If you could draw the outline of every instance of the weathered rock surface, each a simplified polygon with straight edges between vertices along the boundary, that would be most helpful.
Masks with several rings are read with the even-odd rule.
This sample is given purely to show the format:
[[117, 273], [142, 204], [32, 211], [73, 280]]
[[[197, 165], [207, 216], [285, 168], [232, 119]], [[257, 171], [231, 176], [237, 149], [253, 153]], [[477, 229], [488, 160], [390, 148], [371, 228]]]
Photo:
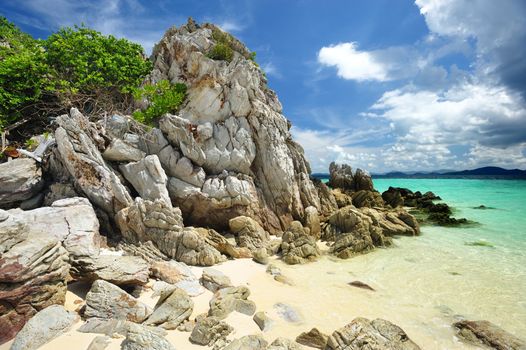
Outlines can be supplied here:
[[303, 227], [300, 222], [294, 221], [286, 232], [283, 234], [281, 248], [283, 261], [289, 264], [299, 264], [314, 260], [321, 254], [316, 244], [315, 238], [306, 234]]
[[191, 342], [201, 345], [206, 345], [211, 347], [217, 344], [225, 344], [226, 338], [234, 329], [229, 325], [223, 321], [218, 318], [214, 317], [207, 317], [199, 321], [198, 321], [191, 333], [190, 338], [189, 338]]
[[129, 163], [121, 165], [119, 168], [124, 177], [128, 180], [137, 191], [142, 199], [153, 201], [160, 199], [166, 203], [168, 207], [172, 206], [167, 187], [167, 183], [168, 179], [162, 167], [157, 155], [149, 155], [137, 162]]
[[305, 348], [296, 342], [289, 339], [279, 337], [272, 342], [267, 349], [268, 350], [302, 350]]
[[104, 160], [100, 152], [104, 147], [104, 141], [96, 125], [83, 116], [77, 109], [73, 108], [69, 115], [64, 115], [57, 117], [56, 121], [59, 126], [55, 131], [55, 135], [59, 158], [77, 187], [88, 197], [91, 203], [102, 210], [112, 219], [117, 212], [133, 203], [127, 190], [122, 184], [119, 178]]
[[96, 336], [88, 346], [87, 350], [104, 350], [109, 345], [110, 341], [110, 337], [108, 336]]
[[207, 289], [213, 292], [215, 292], [220, 289], [233, 286], [230, 278], [220, 271], [212, 268], [204, 268], [203, 271], [202, 276], [200, 280], [201, 284]]
[[213, 296], [209, 303], [210, 307], [208, 314], [210, 316], [214, 316], [224, 320], [231, 312], [236, 311], [250, 315], [252, 315], [255, 311], [256, 305], [251, 301], [247, 300], [250, 294], [250, 290], [246, 287], [242, 286], [236, 287], [228, 287], [220, 289]]
[[491, 348], [501, 350], [513, 350], [526, 349], [526, 342], [509, 333], [488, 321], [474, 321], [462, 320], [464, 321], [457, 322], [453, 325], [457, 331], [457, 333], [461, 338], [478, 345], [485, 345]]
[[82, 280], [93, 281], [100, 279], [119, 286], [132, 285], [143, 285], [148, 282], [149, 270], [149, 266], [142, 258], [134, 256], [106, 255], [101, 255], [91, 258], [77, 259], [72, 270], [73, 275], [78, 279]]
[[265, 248], [270, 238], [268, 232], [265, 231], [256, 221], [249, 217], [245, 216], [239, 216], [229, 220], [229, 226], [231, 231], [236, 237], [236, 241], [239, 246], [249, 248], [252, 252], [259, 248]]
[[365, 318], [355, 318], [352, 322], [341, 328], [335, 331], [328, 337], [326, 350], [352, 350], [367, 349], [390, 350], [416, 350], [421, 348], [410, 340], [406, 333], [399, 327], [386, 320], [378, 319], [371, 321]]
[[384, 201], [380, 193], [375, 191], [363, 190], [351, 193], [352, 203], [356, 208], [369, 207], [367, 208], [384, 207]]
[[[120, 319], [109, 319], [93, 318], [89, 318], [78, 330], [79, 332], [101, 334], [113, 337], [120, 335], [122, 336], [126, 336], [128, 332], [129, 328], [137, 324], [132, 322]], [[142, 326], [143, 327], [162, 336], [166, 336], [166, 331], [163, 329], [158, 327]]]
[[359, 191], [363, 190], [368, 191], [374, 191], [372, 180], [369, 174], [364, 171], [358, 168], [353, 175], [352, 169], [349, 165], [345, 164], [340, 165], [333, 162], [330, 165], [329, 170], [330, 174], [329, 185], [334, 188], [338, 188], [349, 191]]
[[310, 206], [305, 209], [305, 213], [304, 226], [309, 229], [309, 235], [313, 236], [315, 239], [319, 239], [321, 234], [320, 218], [319, 217], [318, 211], [315, 207], [311, 206]]
[[10, 208], [23, 201], [31, 198], [37, 194], [42, 188], [44, 184], [42, 177], [42, 171], [35, 160], [28, 158], [16, 159], [0, 164], [0, 208]]
[[328, 340], [328, 336], [320, 331], [316, 328], [312, 328], [310, 331], [301, 333], [296, 339], [296, 342], [310, 347], [321, 349], [325, 349]]
[[259, 263], [265, 265], [269, 262], [269, 258], [268, 253], [266, 248], [258, 248], [253, 254], [253, 259], [254, 261]]
[[205, 55], [215, 45], [214, 34], [221, 30], [212, 25], [199, 26], [193, 23], [169, 30], [153, 50], [154, 69], [149, 79], [154, 82], [165, 78], [173, 82], [184, 82], [188, 87], [188, 101], [183, 107], [179, 116], [165, 116], [160, 121], [161, 136], [155, 129], [149, 134], [151, 142], [142, 149], [151, 154], [157, 154], [169, 178], [169, 189], [173, 203], [179, 206], [190, 222], [219, 229], [227, 228], [229, 219], [242, 215], [254, 218], [269, 232], [283, 231], [293, 219], [302, 219], [305, 208], [312, 205], [318, 209], [320, 205], [317, 192], [309, 178], [310, 169], [303, 155], [303, 150], [291, 138], [287, 121], [281, 113], [281, 106], [274, 92], [269, 89], [261, 70], [248, 59], [247, 49], [236, 39], [232, 38], [235, 48], [234, 59], [229, 63], [210, 59]]
[[76, 313], [66, 310], [62, 305], [52, 305], [40, 311], [32, 318], [27, 322], [17, 335], [10, 348], [12, 350], [30, 350], [37, 349], [48, 342], [69, 330], [73, 324], [77, 322], [80, 318]]
[[229, 345], [224, 348], [224, 350], [267, 350], [268, 342], [262, 337], [258, 335], [248, 335], [241, 338], [233, 340]]
[[358, 209], [352, 206], [348, 206], [338, 210], [330, 217], [324, 226], [322, 239], [335, 242], [330, 248], [330, 252], [341, 258], [348, 258], [360, 253], [364, 253], [373, 249], [377, 246], [389, 246], [391, 243], [391, 237], [395, 235], [415, 235], [419, 234], [419, 227], [415, 218], [402, 209], [395, 211], [391, 211], [383, 209], [362, 208]]
[[139, 149], [134, 147], [128, 143], [116, 137], [111, 140], [111, 142], [106, 148], [102, 154], [103, 158], [108, 161], [121, 162], [135, 162], [139, 161], [145, 157], [146, 153]]
[[29, 319], [39, 311], [51, 305], [64, 303], [66, 291], [66, 280], [70, 266], [67, 252], [58, 240], [52, 236], [44, 237], [34, 237], [29, 235], [29, 226], [19, 218], [0, 209], [0, 330], [0, 344], [12, 339]]
[[86, 296], [86, 309], [84, 315], [88, 318], [94, 317], [104, 319], [126, 320], [138, 323], [142, 322], [153, 312], [150, 308], [130, 295], [120, 288], [108, 282], [101, 280], [97, 280], [93, 284]]
[[147, 200], [137, 197], [131, 206], [120, 211], [117, 217], [117, 223], [125, 240], [130, 243], [135, 244], [142, 242], [152, 241], [158, 249], [169, 257], [189, 265], [195, 265], [210, 266], [224, 260], [220, 253], [214, 247], [207, 243], [197, 230], [191, 227], [183, 228], [181, 212], [179, 209], [167, 204], [164, 200], [158, 199], [154, 201]]
[[146, 327], [134, 324], [131, 324], [128, 329], [126, 339], [122, 342], [121, 347], [122, 350], [142, 350], [146, 349], [159, 350], [175, 350], [175, 348], [169, 341], [165, 339], [157, 333], [152, 331]]
[[165, 292], [159, 299], [155, 307], [153, 312], [144, 323], [145, 325], [160, 326], [166, 329], [175, 329], [192, 314], [193, 306], [193, 302], [185, 291], [181, 289], [176, 289], [171, 292]]
[[172, 260], [168, 261], [155, 261], [150, 264], [150, 272], [153, 277], [170, 284], [185, 291], [191, 296], [196, 296], [203, 293], [204, 289], [197, 278], [186, 264]]
[[254, 322], [255, 322], [262, 331], [266, 331], [270, 329], [273, 323], [273, 322], [268, 316], [265, 312], [261, 311], [260, 312], [256, 312], [253, 317]]

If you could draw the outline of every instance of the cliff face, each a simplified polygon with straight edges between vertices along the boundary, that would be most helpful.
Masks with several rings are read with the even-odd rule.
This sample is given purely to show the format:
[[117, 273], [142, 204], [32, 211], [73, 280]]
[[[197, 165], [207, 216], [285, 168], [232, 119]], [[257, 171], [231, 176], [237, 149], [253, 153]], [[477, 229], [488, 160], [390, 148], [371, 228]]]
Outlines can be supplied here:
[[206, 54], [216, 45], [217, 34], [224, 35], [217, 27], [208, 24], [199, 26], [190, 21], [186, 26], [170, 29], [155, 47], [153, 53], [154, 70], [148, 79], [154, 83], [165, 78], [174, 83], [180, 82], [188, 85], [188, 99], [178, 116], [166, 115], [160, 122], [160, 131], [152, 130], [146, 150], [150, 154], [157, 154], [169, 178], [168, 190], [173, 203], [181, 208], [185, 220], [189, 223], [221, 228], [227, 227], [228, 219], [241, 215], [252, 216], [270, 232], [283, 231], [294, 220], [303, 220], [306, 208], [311, 205], [320, 211], [320, 202], [317, 191], [309, 177], [310, 169], [300, 146], [292, 140], [289, 130], [290, 124], [282, 114], [282, 107], [275, 93], [267, 87], [265, 76], [258, 66], [247, 57], [249, 52], [243, 44], [228, 35], [230, 46], [234, 49], [232, 61], [209, 59]]

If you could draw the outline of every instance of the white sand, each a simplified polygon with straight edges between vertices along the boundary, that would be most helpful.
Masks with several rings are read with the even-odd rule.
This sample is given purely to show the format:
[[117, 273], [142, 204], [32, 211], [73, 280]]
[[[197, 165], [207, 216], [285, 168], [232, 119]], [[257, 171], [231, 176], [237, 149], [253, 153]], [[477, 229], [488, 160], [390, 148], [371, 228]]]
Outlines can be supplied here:
[[[272, 329], [262, 333], [250, 316], [234, 312], [225, 320], [236, 330], [230, 337], [235, 338], [251, 334], [261, 334], [270, 342], [279, 336], [293, 339], [302, 332], [317, 326], [321, 331], [328, 333], [346, 324], [356, 317], [385, 318], [402, 327], [416, 343], [424, 349], [475, 349], [457, 340], [450, 326], [452, 320], [437, 319], [437, 313], [416, 304], [407, 303], [407, 297], [399, 299], [393, 293], [410, 293], [399, 280], [394, 282], [400, 285], [397, 291], [386, 291], [380, 279], [376, 280], [377, 273], [365, 274], [356, 274], [349, 272], [354, 266], [357, 272], [373, 260], [380, 264], [388, 262], [381, 255], [372, 260], [374, 252], [362, 257], [357, 257], [347, 261], [336, 260], [328, 257], [322, 257], [320, 261], [303, 265], [288, 266], [277, 260], [271, 261], [281, 269], [283, 274], [293, 280], [295, 287], [276, 282], [266, 271], [266, 267], [247, 259], [232, 260], [213, 267], [229, 276], [234, 285], [246, 285], [251, 291], [250, 299], [256, 303], [258, 311], [265, 311], [274, 322]], [[90, 343], [97, 335], [78, 332], [79, 322], [73, 329], [42, 347], [46, 350], [86, 349]], [[189, 332], [168, 331], [167, 339], [179, 350], [205, 349], [207, 348], [189, 343]], [[281, 302], [295, 308], [305, 319], [297, 324], [287, 322], [281, 318], [273, 306]], [[79, 309], [88, 286], [75, 285], [67, 294], [66, 308], [73, 310]], [[201, 295], [193, 298], [195, 306], [191, 318], [208, 311], [208, 303], [212, 296], [211, 292], [207, 291]], [[347, 283], [357, 279], [370, 284], [378, 290], [373, 292], [348, 286]], [[153, 307], [157, 299], [151, 298], [152, 292], [147, 290], [141, 296], [140, 300]], [[123, 338], [112, 339], [107, 349], [119, 349]], [[200, 278], [202, 268], [192, 267], [193, 272]], [[9, 348], [9, 343], [0, 346], [0, 350]], [[397, 275], [389, 278], [398, 279]]]

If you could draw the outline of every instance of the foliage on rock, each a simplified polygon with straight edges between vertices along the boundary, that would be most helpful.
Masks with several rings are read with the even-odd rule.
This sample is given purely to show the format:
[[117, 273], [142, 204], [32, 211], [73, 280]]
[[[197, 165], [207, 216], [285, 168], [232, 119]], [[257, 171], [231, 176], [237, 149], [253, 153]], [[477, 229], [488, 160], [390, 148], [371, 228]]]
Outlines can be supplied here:
[[146, 125], [151, 125], [156, 118], [158, 118], [167, 113], [175, 113], [184, 101], [186, 96], [186, 92], [187, 88], [185, 84], [180, 83], [172, 84], [166, 80], [161, 80], [158, 83], [144, 86], [135, 90], [133, 94], [134, 98], [139, 101], [144, 99], [149, 102], [149, 106], [144, 110], [140, 110], [133, 113], [134, 119]]

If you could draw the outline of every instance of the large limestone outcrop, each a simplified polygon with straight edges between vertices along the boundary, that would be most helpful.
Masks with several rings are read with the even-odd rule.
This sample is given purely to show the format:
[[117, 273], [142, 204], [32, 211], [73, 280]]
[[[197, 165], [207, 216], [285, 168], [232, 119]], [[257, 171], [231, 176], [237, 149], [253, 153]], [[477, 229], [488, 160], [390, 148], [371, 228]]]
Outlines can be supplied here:
[[16, 216], [0, 209], [0, 330], [0, 344], [12, 339], [29, 319], [39, 311], [51, 305], [64, 303], [66, 291], [66, 279], [69, 271], [68, 254], [59, 241], [54, 236], [29, 236], [29, 226]]
[[[156, 154], [169, 177], [168, 189], [174, 205], [179, 206], [188, 222], [222, 229], [227, 228], [229, 219], [243, 215], [254, 218], [270, 233], [282, 231], [294, 220], [303, 220], [305, 207], [312, 206], [321, 211], [318, 192], [309, 178], [310, 169], [300, 146], [293, 141], [289, 131], [290, 125], [283, 115], [281, 106], [274, 92], [268, 88], [262, 71], [249, 58], [249, 51], [238, 41], [215, 26], [208, 24], [200, 26], [190, 22], [179, 28], [171, 28], [153, 50], [154, 69], [149, 79], [153, 82], [166, 79], [174, 83], [181, 82], [188, 86], [188, 97], [178, 116], [168, 114], [160, 120], [160, 130], [154, 128], [145, 139], [142, 150], [149, 154]], [[207, 57], [207, 53], [216, 43], [217, 36], [226, 36], [235, 50], [232, 61], [214, 60]]]

